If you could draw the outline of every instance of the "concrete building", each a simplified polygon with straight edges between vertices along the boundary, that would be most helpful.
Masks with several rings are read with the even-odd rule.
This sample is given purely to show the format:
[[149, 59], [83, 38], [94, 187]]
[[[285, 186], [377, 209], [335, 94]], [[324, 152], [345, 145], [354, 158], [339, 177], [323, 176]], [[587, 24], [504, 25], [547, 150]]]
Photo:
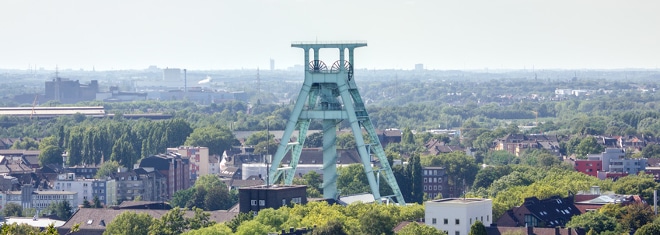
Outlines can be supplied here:
[[181, 69], [177, 68], [167, 68], [163, 69], [163, 80], [166, 81], [182, 81], [181, 73]]
[[602, 161], [598, 160], [576, 160], [574, 164], [574, 168], [575, 170], [591, 176], [597, 177], [598, 173], [598, 172], [602, 171]]
[[181, 156], [181, 154], [169, 152], [171, 153], [154, 155], [143, 159], [140, 161], [139, 168], [154, 169], [164, 176], [166, 179], [166, 194], [163, 198], [167, 200], [177, 191], [187, 189], [191, 186], [190, 175], [190, 160]]
[[443, 167], [423, 167], [423, 183], [424, 191], [428, 196], [428, 197], [432, 199], [437, 197], [438, 195], [442, 195], [442, 198], [453, 197], [453, 192], [450, 192], [448, 182], [446, 179], [446, 173]]
[[77, 80], [73, 81], [74, 80], [64, 79], [59, 77], [55, 77], [52, 81], [45, 81], [45, 97], [46, 101], [53, 100], [58, 101], [62, 103], [76, 103], [82, 101], [90, 101], [95, 99], [99, 89], [98, 82], [97, 80], [92, 80], [88, 85], [82, 84]]
[[115, 205], [125, 201], [135, 200], [136, 198], [140, 198], [145, 201], [162, 201], [168, 199], [167, 184], [167, 178], [158, 171], [151, 168], [139, 168], [128, 171], [115, 173], [107, 182], [107, 201], [109, 205]]
[[106, 204], [107, 195], [106, 180], [100, 179], [92, 179], [76, 178], [76, 173], [66, 173], [64, 174], [59, 174], [57, 179], [53, 183], [53, 190], [58, 191], [65, 191], [76, 192], [78, 196], [77, 198], [78, 200], [71, 206], [75, 206], [83, 204], [85, 200], [91, 203], [93, 201], [94, 197], [98, 197], [102, 204]]
[[[645, 170], [647, 163], [647, 158], [626, 158], [625, 153], [623, 149], [615, 148], [606, 148], [604, 152], [599, 154], [591, 154], [587, 156], [588, 161], [601, 161], [602, 171], [597, 173], [597, 176], [602, 179], [601, 176], [604, 177], [608, 174], [637, 174], [640, 172]], [[585, 173], [590, 173], [588, 172], [582, 172]], [[576, 164], [576, 169], [578, 167]]]
[[239, 212], [247, 213], [251, 211], [256, 214], [259, 210], [269, 208], [277, 209], [283, 206], [286, 206], [290, 204], [307, 204], [306, 185], [292, 185], [288, 186], [282, 185], [272, 185], [268, 186], [263, 185], [258, 186], [239, 188]]
[[453, 235], [467, 235], [470, 229], [470, 226], [478, 220], [482, 222], [488, 228], [491, 224], [493, 219], [492, 216], [492, 199], [466, 198], [447, 198], [449, 199], [444, 199], [429, 201], [425, 202], [425, 223], [439, 230], [444, 231], [448, 234]]
[[220, 171], [217, 169], [212, 169], [212, 167], [216, 167], [219, 165], [217, 164], [210, 165], [211, 156], [210, 158], [209, 153], [208, 147], [199, 147], [185, 146], [181, 146], [177, 148], [167, 148], [167, 152], [174, 152], [180, 154], [184, 158], [188, 158], [190, 163], [190, 180], [195, 181], [198, 177], [209, 174], [212, 172], [218, 173]]
[[5, 192], [1, 201], [3, 209], [7, 203], [14, 203], [22, 206], [23, 209], [34, 208], [38, 213], [47, 208], [53, 203], [58, 203], [63, 201], [67, 201], [75, 211], [78, 199], [76, 192], [66, 191], [37, 191], [30, 185], [24, 185], [20, 191], [9, 191]]

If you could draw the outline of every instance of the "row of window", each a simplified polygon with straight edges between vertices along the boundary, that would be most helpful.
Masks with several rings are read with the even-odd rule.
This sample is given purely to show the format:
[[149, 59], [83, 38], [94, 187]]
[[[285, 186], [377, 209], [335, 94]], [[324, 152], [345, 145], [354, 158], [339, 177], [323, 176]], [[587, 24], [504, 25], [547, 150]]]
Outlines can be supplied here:
[[430, 186], [424, 185], [424, 191], [431, 190], [437, 191], [438, 190], [442, 190], [442, 186], [440, 185], [436, 185]]
[[[443, 222], [444, 225], [448, 225], [449, 223], [449, 219], [444, 217]], [[437, 224], [437, 220], [436, 218], [432, 218], [432, 224]], [[460, 223], [460, 219], [455, 219], [455, 225], [459, 225]], [[490, 222], [490, 218], [488, 214], [486, 217], [486, 221], [489, 222]], [[469, 224], [472, 224], [473, 222], [472, 218], [469, 219]], [[481, 216], [479, 221], [484, 221], [483, 218], [483, 216]], [[477, 221], [478, 219], [478, 217], [475, 217], [474, 220]]]
[[[438, 170], [424, 170], [423, 173], [423, 175], [438, 175]], [[442, 173], [442, 171], [439, 172]]]
[[435, 177], [429, 178], [425, 177], [424, 179], [424, 183], [442, 183], [442, 177]]
[[[265, 206], [265, 200], [251, 200], [251, 206], [255, 206], [259, 205], [260, 206]], [[300, 197], [293, 197], [295, 198], [291, 198], [291, 203], [295, 203], [298, 204], [302, 203], [302, 198]], [[286, 205], [286, 199], [282, 199], [282, 205]]]

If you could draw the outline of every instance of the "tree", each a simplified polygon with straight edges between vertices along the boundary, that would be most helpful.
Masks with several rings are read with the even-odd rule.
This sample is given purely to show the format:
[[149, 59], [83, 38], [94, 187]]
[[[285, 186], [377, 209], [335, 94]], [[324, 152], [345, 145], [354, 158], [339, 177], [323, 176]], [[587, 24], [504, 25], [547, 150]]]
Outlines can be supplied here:
[[626, 228], [634, 231], [649, 223], [653, 222], [655, 215], [651, 207], [648, 204], [634, 203], [624, 207], [624, 212], [620, 220], [621, 224]]
[[116, 173], [119, 168], [119, 164], [117, 161], [113, 161], [111, 160], [112, 161], [107, 161], [101, 164], [95, 176], [95, 178], [100, 179], [102, 179], [113, 174], [114, 173]]
[[113, 219], [113, 221], [108, 224], [104, 234], [113, 235], [145, 235], [149, 234], [149, 229], [152, 224], [152, 220], [155, 220], [151, 216], [145, 213], [138, 213], [127, 211], [123, 212]]
[[52, 145], [49, 145], [42, 149], [39, 155], [39, 162], [41, 166], [44, 166], [50, 164], [54, 164], [60, 166], [61, 166], [63, 161], [61, 149], [56, 146]]
[[135, 162], [139, 159], [138, 154], [129, 136], [125, 132], [120, 138], [116, 140], [112, 148], [112, 153], [110, 159], [119, 163], [120, 165], [130, 169]]
[[159, 219], [154, 219], [149, 229], [149, 234], [172, 235], [177, 235], [182, 233], [189, 228], [188, 222], [184, 217], [184, 211], [179, 208], [180, 207], [175, 207], [166, 213]]
[[618, 194], [631, 195], [639, 195], [645, 198], [653, 198], [653, 190], [659, 189], [659, 185], [653, 180], [653, 175], [647, 174], [642, 174], [640, 175], [630, 175], [620, 178], [612, 184], [612, 188], [614, 192]]
[[484, 225], [481, 221], [477, 220], [476, 222], [472, 224], [470, 228], [469, 235], [486, 235], [487, 233], [486, 229]]
[[236, 232], [238, 227], [243, 223], [243, 222], [252, 220], [254, 218], [254, 214], [252, 213], [246, 213], [240, 212], [238, 215], [231, 220], [225, 223], [232, 231], [232, 232]]
[[370, 208], [367, 212], [362, 214], [357, 217], [360, 223], [360, 229], [363, 234], [377, 235], [386, 234], [393, 234], [393, 229], [396, 224], [396, 222], [392, 216], [389, 216], [387, 211], [379, 210], [376, 208]]
[[476, 174], [474, 183], [473, 184], [473, 189], [483, 188], [487, 188], [496, 180], [506, 175], [510, 174], [512, 170], [510, 166], [507, 165], [503, 166], [490, 166], [482, 169]]
[[600, 144], [598, 142], [595, 137], [591, 136], [590, 136], [581, 140], [579, 144], [575, 147], [575, 154], [580, 158], [586, 158], [587, 154], [593, 154], [600, 153], [604, 151], [604, 147]]
[[660, 145], [658, 144], [649, 144], [643, 148], [641, 152], [641, 157], [646, 158], [660, 158]]
[[410, 167], [409, 176], [411, 187], [411, 203], [422, 203], [424, 195], [423, 185], [422, 168], [419, 155], [415, 153], [411, 158], [411, 162], [407, 165]]
[[39, 148], [39, 141], [38, 143], [35, 139], [27, 137], [28, 138], [22, 138], [12, 144], [11, 149], [20, 149], [31, 150], [35, 150]]
[[332, 220], [323, 226], [314, 229], [312, 233], [312, 235], [348, 235], [344, 229], [342, 224], [341, 221], [336, 220]]
[[220, 223], [221, 224], [216, 224], [212, 226], [198, 229], [196, 230], [191, 230], [185, 233], [182, 234], [187, 235], [229, 235], [233, 234], [232, 230], [227, 225]]
[[23, 214], [23, 209], [21, 205], [14, 203], [7, 203], [4, 208], [3, 211], [4, 216], [11, 217], [21, 217]]
[[103, 208], [103, 207], [100, 200], [98, 196], [94, 196], [93, 200], [93, 204], [91, 206], [94, 208]]
[[51, 203], [47, 209], [46, 210], [52, 212], [50, 213], [54, 214], [62, 220], [67, 220], [71, 217], [72, 213], [72, 208], [70, 204], [67, 200], [63, 200], [63, 201]]
[[441, 163], [445, 170], [448, 177], [449, 183], [452, 186], [457, 188], [457, 190], [461, 189], [465, 186], [472, 185], [474, 181], [479, 168], [475, 162], [474, 158], [468, 156], [462, 152], [453, 152], [448, 154], [443, 154], [441, 159]]
[[196, 128], [190, 135], [186, 140], [185, 145], [194, 146], [205, 146], [209, 148], [209, 155], [221, 155], [226, 150], [227, 150], [233, 145], [238, 143], [238, 140], [236, 139], [231, 131], [224, 127], [215, 127], [212, 126], [208, 127]]
[[193, 208], [194, 214], [195, 215], [191, 218], [186, 218], [188, 224], [190, 229], [193, 230], [207, 227], [212, 226], [216, 223], [215, 222], [210, 220], [210, 213], [205, 212], [200, 208]]
[[195, 187], [192, 187], [184, 190], [180, 190], [174, 193], [170, 202], [171, 205], [177, 207], [185, 208], [187, 207], [187, 203], [192, 199], [194, 194], [196, 193]]
[[414, 222], [411, 222], [396, 233], [398, 235], [447, 235], [435, 228], [428, 225], [425, 225]]
[[344, 195], [349, 195], [367, 192], [371, 190], [362, 164], [352, 164], [348, 166], [337, 167], [338, 172], [337, 183], [338, 190]]
[[323, 132], [316, 132], [311, 134], [305, 138], [304, 146], [307, 148], [315, 148], [322, 147], [322, 142]]
[[660, 224], [656, 223], [649, 223], [639, 228], [635, 233], [635, 235], [647, 235], [660, 234]]
[[583, 214], [572, 217], [570, 221], [566, 225], [566, 227], [573, 228], [582, 228], [586, 230], [594, 230], [598, 233], [605, 231], [614, 231], [617, 227], [617, 223], [616, 219], [597, 212], [588, 212]]

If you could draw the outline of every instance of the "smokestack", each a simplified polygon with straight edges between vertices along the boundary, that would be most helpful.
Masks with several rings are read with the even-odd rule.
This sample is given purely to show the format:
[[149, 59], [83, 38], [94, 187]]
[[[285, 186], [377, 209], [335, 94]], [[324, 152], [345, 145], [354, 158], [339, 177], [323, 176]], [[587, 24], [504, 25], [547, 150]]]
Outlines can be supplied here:
[[182, 70], [184, 71], [184, 98], [186, 94], [187, 96], [187, 69]]

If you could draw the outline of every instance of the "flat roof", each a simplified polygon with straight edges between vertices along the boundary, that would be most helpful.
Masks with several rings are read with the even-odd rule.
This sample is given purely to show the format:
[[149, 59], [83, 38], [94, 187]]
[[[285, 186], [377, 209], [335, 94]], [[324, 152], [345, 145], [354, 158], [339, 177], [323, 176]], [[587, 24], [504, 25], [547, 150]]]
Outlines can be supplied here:
[[27, 224], [33, 227], [43, 228], [47, 227], [51, 224], [54, 224], [54, 227], [59, 227], [65, 224], [66, 222], [67, 221], [55, 220], [47, 218], [38, 218], [35, 220], [34, 218], [18, 217], [16, 218], [7, 218], [3, 221], [7, 223], [7, 224], [11, 224], [15, 223], [20, 224]]
[[293, 47], [306, 48], [353, 48], [367, 46], [367, 42], [365, 41], [355, 40], [353, 41], [295, 41], [291, 43], [292, 48]]
[[258, 186], [254, 186], [242, 187], [238, 189], [241, 190], [246, 190], [244, 189], [253, 190], [283, 190], [295, 188], [305, 188], [308, 186], [306, 185], [267, 185], [269, 186], [263, 185], [256, 185]]
[[441, 199], [429, 201], [430, 202], [437, 203], [456, 204], [467, 204], [471, 203], [487, 201], [491, 201], [491, 199], [479, 198], [444, 198], [446, 199]]

